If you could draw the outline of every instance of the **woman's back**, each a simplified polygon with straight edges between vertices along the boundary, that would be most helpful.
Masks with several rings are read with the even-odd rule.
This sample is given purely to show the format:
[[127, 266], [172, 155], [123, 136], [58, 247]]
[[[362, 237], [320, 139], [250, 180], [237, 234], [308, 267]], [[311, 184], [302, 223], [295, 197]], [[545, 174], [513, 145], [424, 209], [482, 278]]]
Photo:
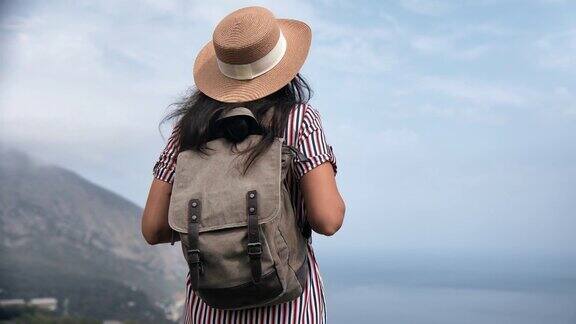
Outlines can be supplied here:
[[[224, 323], [251, 323], [257, 320], [263, 320], [263, 323], [324, 323], [326, 318], [324, 292], [322, 279], [310, 239], [308, 249], [309, 274], [305, 290], [299, 298], [287, 303], [246, 310], [231, 311], [212, 308], [201, 300], [191, 288], [190, 275], [186, 276], [185, 323], [207, 323], [218, 322], [225, 319]], [[336, 171], [336, 160], [331, 147], [327, 144], [326, 137], [323, 130], [319, 113], [314, 108], [307, 104], [298, 104], [291, 109], [284, 135], [284, 143], [295, 147], [307, 157], [307, 161], [297, 161], [292, 175], [287, 179], [298, 223], [304, 233], [308, 228], [306, 220], [306, 210], [302, 193], [300, 189], [300, 180], [305, 174], [321, 164], [329, 162]], [[155, 165], [153, 172], [155, 177], [163, 181], [172, 182], [174, 176], [179, 143], [180, 129], [175, 127], [164, 150]]]

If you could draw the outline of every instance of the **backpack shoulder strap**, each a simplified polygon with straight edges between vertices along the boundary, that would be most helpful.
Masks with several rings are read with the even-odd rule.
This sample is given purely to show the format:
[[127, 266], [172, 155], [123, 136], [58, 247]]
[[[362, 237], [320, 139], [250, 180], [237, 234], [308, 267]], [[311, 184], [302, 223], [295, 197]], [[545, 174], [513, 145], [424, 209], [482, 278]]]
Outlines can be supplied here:
[[236, 107], [226, 112], [220, 116], [217, 120], [219, 121], [228, 118], [238, 116], [244, 116], [249, 117], [257, 121], [257, 120], [251, 110], [247, 108], [243, 107]]
[[248, 135], [255, 135], [262, 134], [262, 127], [250, 109], [243, 107], [237, 107], [223, 112], [217, 119], [215, 123], [215, 127], [211, 130], [211, 139], [214, 139], [223, 137], [234, 143], [242, 142]]

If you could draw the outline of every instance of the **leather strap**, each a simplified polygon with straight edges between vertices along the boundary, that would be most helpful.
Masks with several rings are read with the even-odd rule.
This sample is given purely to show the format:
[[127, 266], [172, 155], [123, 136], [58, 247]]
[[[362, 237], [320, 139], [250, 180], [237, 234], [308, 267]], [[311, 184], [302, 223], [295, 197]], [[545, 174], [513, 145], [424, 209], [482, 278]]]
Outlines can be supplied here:
[[[292, 153], [293, 157], [298, 162], [310, 162], [311, 160], [303, 153], [297, 148], [295, 146], [289, 145], [284, 145], [285, 148]], [[303, 221], [299, 220], [298, 219], [298, 224], [301, 232], [305, 239], [308, 240], [311, 236], [311, 226], [308, 221], [305, 217]], [[297, 206], [293, 205], [294, 210], [296, 210]]]
[[188, 206], [188, 252], [187, 250], [191, 282], [193, 290], [198, 290], [199, 275], [203, 270], [198, 247], [199, 226], [199, 222], [201, 214], [201, 202], [197, 199], [190, 199]]
[[247, 250], [250, 262], [253, 282], [256, 283], [260, 282], [262, 274], [261, 264], [262, 246], [260, 240], [258, 220], [257, 199], [258, 201], [257, 191], [249, 191], [246, 196], [247, 204], [248, 226], [248, 243]]

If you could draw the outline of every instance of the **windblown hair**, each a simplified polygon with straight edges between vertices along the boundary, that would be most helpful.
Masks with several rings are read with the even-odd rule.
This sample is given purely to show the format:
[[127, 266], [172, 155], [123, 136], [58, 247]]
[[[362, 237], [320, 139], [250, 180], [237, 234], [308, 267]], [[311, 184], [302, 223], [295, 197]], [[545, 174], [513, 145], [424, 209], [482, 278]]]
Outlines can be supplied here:
[[[236, 107], [245, 107], [251, 110], [260, 125], [259, 132], [262, 136], [262, 140], [257, 144], [240, 153], [247, 154], [244, 170], [245, 173], [256, 159], [272, 145], [275, 137], [283, 137], [287, 125], [290, 112], [294, 105], [307, 103], [313, 94], [308, 82], [298, 73], [288, 84], [268, 96], [252, 101], [240, 103], [227, 103], [215, 100], [196, 89], [191, 88], [181, 100], [170, 105], [176, 108], [161, 120], [161, 125], [168, 121], [177, 119], [177, 125], [180, 129], [180, 144], [178, 152], [192, 150], [208, 155], [206, 143], [214, 139], [217, 131], [217, 119], [223, 114]], [[248, 120], [241, 118], [235, 118], [226, 124], [225, 137], [232, 142], [236, 143], [241, 141], [250, 134]], [[264, 118], [271, 107], [275, 107], [269, 124], [264, 123]]]

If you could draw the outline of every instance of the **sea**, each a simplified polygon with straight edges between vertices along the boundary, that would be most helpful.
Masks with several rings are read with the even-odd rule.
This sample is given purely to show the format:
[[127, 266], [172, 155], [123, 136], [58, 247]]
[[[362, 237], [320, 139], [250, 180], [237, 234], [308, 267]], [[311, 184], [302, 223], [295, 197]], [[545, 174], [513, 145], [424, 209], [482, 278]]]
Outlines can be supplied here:
[[492, 254], [387, 252], [364, 254], [342, 252], [337, 254], [321, 255], [321, 251], [316, 251], [326, 293], [327, 324], [363, 324], [367, 323], [418, 324], [576, 324], [576, 256], [509, 254], [497, 255]]

